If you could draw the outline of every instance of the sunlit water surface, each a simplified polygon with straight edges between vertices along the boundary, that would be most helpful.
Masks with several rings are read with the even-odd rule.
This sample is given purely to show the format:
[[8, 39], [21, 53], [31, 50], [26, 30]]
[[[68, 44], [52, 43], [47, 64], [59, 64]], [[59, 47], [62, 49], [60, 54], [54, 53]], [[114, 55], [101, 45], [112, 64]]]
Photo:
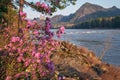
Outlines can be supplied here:
[[[90, 50], [93, 50], [99, 58], [100, 54], [101, 56], [102, 51], [105, 51], [105, 54], [102, 60], [105, 62], [116, 65], [119, 65], [120, 67], [120, 30], [92, 30], [76, 29], [66, 29], [65, 32], [64, 36], [63, 34], [62, 37], [61, 36], [60, 40], [68, 41], [72, 43], [77, 45], [78, 46], [82, 46], [86, 47]], [[51, 31], [56, 31], [55, 29]], [[107, 50], [104, 50], [105, 49]]]

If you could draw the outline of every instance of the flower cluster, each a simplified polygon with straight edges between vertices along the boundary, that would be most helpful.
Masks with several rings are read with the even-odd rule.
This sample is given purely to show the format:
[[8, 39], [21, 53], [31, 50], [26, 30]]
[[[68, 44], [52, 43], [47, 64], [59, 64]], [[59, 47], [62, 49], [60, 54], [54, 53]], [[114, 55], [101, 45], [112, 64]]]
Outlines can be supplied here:
[[[20, 16], [24, 18], [23, 21], [26, 22], [26, 27], [21, 29], [23, 34], [23, 36], [15, 36], [11, 37], [10, 43], [9, 44], [5, 46], [5, 50], [9, 52], [9, 56], [17, 55], [17, 56], [16, 60], [18, 64], [22, 64], [22, 68], [23, 66], [25, 69], [24, 71], [20, 71], [19, 73], [13, 75], [9, 74], [6, 78], [6, 80], [9, 80], [9, 78], [14, 79], [12, 78], [18, 79], [22, 76], [28, 77], [28, 73], [30, 74], [32, 78], [36, 77], [40, 77], [50, 75], [54, 73], [54, 64], [51, 60], [50, 57], [53, 51], [59, 46], [59, 42], [53, 39], [54, 33], [50, 31], [51, 25], [50, 18], [47, 17], [45, 21], [45, 25], [43, 26], [40, 25], [36, 22], [38, 21], [25, 20], [26, 14], [27, 13], [21, 12], [20, 11]], [[58, 35], [60, 35], [64, 33], [65, 28], [63, 26], [57, 31]], [[39, 5], [39, 3], [35, 3], [38, 5]], [[44, 6], [45, 8], [45, 5], [42, 5], [42, 7]], [[40, 76], [37, 76], [38, 75]]]
[[44, 11], [49, 14], [51, 14], [51, 12], [50, 8], [47, 4], [38, 2], [36, 2], [36, 6]]
[[35, 21], [27, 20], [27, 23], [26, 28], [34, 28], [34, 25], [38, 22], [34, 20]]
[[[47, 17], [45, 21], [45, 25], [43, 26], [39, 25], [36, 20], [30, 20], [26, 19], [27, 14], [21, 11], [20, 10], [19, 14], [21, 18], [21, 19], [26, 25], [19, 30], [21, 30], [19, 36], [18, 36], [15, 34], [12, 35], [14, 36], [5, 35], [7, 38], [8, 36], [10, 37], [10, 41], [9, 42], [4, 48], [9, 54], [7, 55], [12, 56], [17, 58], [15, 58], [16, 64], [16, 66], [14, 66], [14, 69], [18, 70], [18, 72], [13, 74], [12, 73], [8, 73], [6, 77], [6, 80], [10, 80], [14, 79], [17, 80], [21, 78], [19, 77], [23, 77], [23, 76], [27, 78], [29, 75], [30, 73], [31, 78], [34, 80], [39, 80], [33, 78], [41, 78], [41, 77], [49, 75], [54, 74], [54, 68], [55, 70], [54, 64], [51, 60], [50, 58], [52, 54], [52, 50], [53, 51], [58, 47], [60, 43], [57, 41], [53, 39], [54, 35], [54, 34], [50, 29], [52, 26], [50, 20], [51, 19]], [[36, 5], [39, 8], [46, 13], [51, 14], [51, 11], [49, 6], [44, 3], [37, 2]], [[63, 26], [56, 32], [58, 37], [62, 36], [60, 35], [65, 33], [64, 32], [65, 28]], [[6, 32], [10, 32], [9, 28], [6, 28]], [[60, 0], [56, 0], [57, 4], [59, 1]], [[21, 68], [22, 65], [22, 70]], [[2, 50], [1, 48], [0, 50]]]
[[20, 41], [20, 37], [12, 37], [11, 40], [11, 42], [19, 42]]
[[24, 20], [27, 15], [25, 12], [20, 11], [19, 13], [21, 17], [22, 20]]
[[46, 23], [45, 28], [45, 33], [50, 37], [48, 38], [52, 38], [54, 35], [52, 34], [54, 33], [50, 31], [51, 26], [50, 19], [47, 17], [45, 21], [45, 25]]
[[62, 27], [60, 27], [56, 33], [59, 39], [61, 36], [61, 34], [64, 34], [65, 29], [63, 25]]

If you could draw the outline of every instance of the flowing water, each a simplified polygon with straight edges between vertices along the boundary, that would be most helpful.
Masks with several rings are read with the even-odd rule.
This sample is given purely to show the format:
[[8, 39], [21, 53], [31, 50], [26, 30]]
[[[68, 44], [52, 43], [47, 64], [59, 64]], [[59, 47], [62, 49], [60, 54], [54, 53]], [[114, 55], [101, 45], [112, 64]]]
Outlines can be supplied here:
[[90, 50], [94, 51], [99, 58], [100, 56], [103, 50], [104, 52], [105, 50], [105, 54], [102, 59], [103, 61], [111, 64], [118, 65], [120, 66], [120, 30], [92, 30], [76, 29], [67, 29], [66, 28], [65, 33], [66, 34], [62, 35], [61, 40], [68, 41], [78, 46], [82, 46], [86, 47]]

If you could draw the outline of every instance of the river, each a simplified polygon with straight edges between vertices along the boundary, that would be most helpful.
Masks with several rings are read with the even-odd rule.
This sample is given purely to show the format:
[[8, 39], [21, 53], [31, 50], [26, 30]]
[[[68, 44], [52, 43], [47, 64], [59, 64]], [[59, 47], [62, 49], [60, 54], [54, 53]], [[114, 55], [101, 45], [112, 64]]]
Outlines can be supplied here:
[[103, 50], [104, 52], [105, 50], [105, 55], [104, 55], [102, 60], [105, 62], [115, 65], [116, 65], [120, 66], [120, 30], [95, 30], [89, 29], [91, 30], [83, 29], [66, 29], [65, 32], [64, 36], [63, 34], [62, 37], [61, 36], [60, 40], [68, 41], [78, 46], [82, 46], [86, 47], [90, 50], [94, 51], [97, 56], [100, 57], [100, 56]]

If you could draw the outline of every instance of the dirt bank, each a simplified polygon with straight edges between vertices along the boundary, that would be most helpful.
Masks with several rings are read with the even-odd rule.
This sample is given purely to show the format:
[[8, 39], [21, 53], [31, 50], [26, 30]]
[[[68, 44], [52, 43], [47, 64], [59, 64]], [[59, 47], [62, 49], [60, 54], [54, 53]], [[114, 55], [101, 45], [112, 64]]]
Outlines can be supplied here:
[[91, 51], [84, 47], [78, 47], [74, 45], [67, 42], [63, 42], [60, 44], [62, 44], [60, 48], [54, 52], [53, 56], [52, 57], [52, 61], [55, 63], [56, 69], [55, 69], [57, 73], [60, 73], [58, 74], [67, 78], [64, 80], [72, 80], [70, 79], [79, 80], [120, 80], [120, 68], [103, 62], [100, 60], [99, 59], [99, 58], [95, 56], [94, 52]]
[[[93, 52], [84, 47], [77, 47], [76, 45], [66, 42], [62, 41], [64, 42], [61, 42], [61, 46], [53, 52], [52, 57], [51, 55], [51, 60], [54, 62], [55, 66], [55, 74], [53, 75], [39, 80], [58, 80], [58, 78], [64, 78], [60, 80], [120, 80], [120, 67], [117, 67], [113, 65], [102, 62]], [[11, 64], [11, 62], [17, 63], [12, 60], [13, 59], [15, 59], [15, 57], [7, 58], [6, 57], [7, 52], [3, 51], [1, 51], [0, 54], [0, 80], [2, 80], [6, 75], [8, 71], [7, 70], [10, 70], [10, 71], [8, 72], [15, 73], [13, 72], [17, 70], [14, 69], [14, 66], [8, 67], [6, 67], [6, 64]], [[10, 69], [13, 69], [11, 70]]]

